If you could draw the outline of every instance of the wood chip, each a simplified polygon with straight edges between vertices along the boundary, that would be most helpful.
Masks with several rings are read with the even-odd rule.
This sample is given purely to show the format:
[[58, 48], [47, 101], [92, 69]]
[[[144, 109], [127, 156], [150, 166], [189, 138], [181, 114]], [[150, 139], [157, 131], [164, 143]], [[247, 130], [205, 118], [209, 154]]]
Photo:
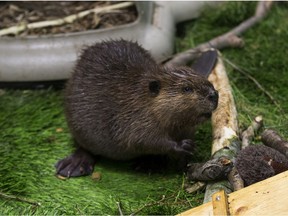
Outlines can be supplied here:
[[91, 178], [93, 181], [97, 181], [101, 180], [102, 174], [99, 172], [93, 172]]

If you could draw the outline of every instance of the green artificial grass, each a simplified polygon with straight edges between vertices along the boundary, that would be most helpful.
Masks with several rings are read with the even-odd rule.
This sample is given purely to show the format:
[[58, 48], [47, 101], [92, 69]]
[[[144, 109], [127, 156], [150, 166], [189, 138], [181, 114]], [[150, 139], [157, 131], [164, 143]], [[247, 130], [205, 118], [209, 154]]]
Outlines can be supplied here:
[[[72, 139], [66, 124], [62, 104], [63, 98], [62, 91], [50, 89], [44, 90], [13, 90], [5, 89], [0, 91], [0, 192], [41, 203], [39, 206], [11, 199], [0, 197], [0, 215], [108, 215], [115, 215], [120, 214], [116, 203], [121, 203], [121, 208], [124, 214], [130, 214], [134, 212], [144, 215], [171, 215], [179, 213], [202, 203], [203, 191], [192, 194], [187, 194], [183, 188], [185, 181], [185, 175], [170, 170], [165, 173], [153, 174], [135, 172], [131, 167], [130, 162], [118, 162], [102, 159], [95, 165], [95, 171], [100, 172], [103, 177], [98, 181], [94, 180], [89, 176], [62, 180], [55, 177], [55, 163], [60, 159], [70, 154], [74, 150]], [[223, 56], [254, 77], [275, 99], [279, 105], [278, 107], [245, 75], [240, 73], [232, 67], [226, 64], [238, 111], [240, 128], [245, 129], [256, 115], [263, 115], [265, 127], [274, 128], [284, 137], [288, 139], [287, 125], [288, 111], [288, 88], [286, 87], [288, 79], [288, 50], [286, 46], [288, 35], [288, 22], [287, 18], [288, 6], [284, 3], [274, 5], [271, 11], [263, 22], [247, 31], [243, 36], [246, 45], [240, 49], [226, 49], [221, 51]], [[206, 41], [229, 30], [254, 13], [256, 2], [228, 2], [220, 8], [211, 10], [207, 9], [199, 19], [183, 23], [179, 27], [182, 33], [176, 40], [176, 50], [181, 51]], [[203, 161], [209, 158], [211, 141], [211, 128], [208, 122], [197, 129], [196, 137], [198, 148], [193, 161]]]
[[[73, 149], [71, 137], [68, 131], [63, 113], [62, 104], [63, 99], [61, 91], [50, 90], [36, 91], [6, 91], [1, 97], [1, 117], [0, 166], [0, 190], [5, 193], [15, 195], [41, 203], [40, 208], [32, 205], [11, 200], [0, 199], [0, 214], [49, 214], [119, 214], [116, 203], [121, 202], [124, 213], [131, 214], [146, 203], [162, 199], [163, 195], [170, 196], [174, 193], [172, 205], [177, 194], [181, 198], [190, 195], [182, 194], [181, 189], [183, 178], [181, 173], [155, 174], [135, 173], [128, 162], [118, 162], [106, 160], [100, 160], [94, 169], [102, 174], [102, 180], [94, 181], [90, 176], [61, 180], [55, 177], [54, 164], [60, 159], [70, 154]], [[150, 209], [147, 213], [160, 214], [164, 211], [169, 214], [173, 214], [176, 209], [182, 210], [178, 206], [172, 207], [167, 205], [157, 209]], [[201, 199], [191, 196], [191, 200], [201, 203]], [[188, 200], [184, 205], [189, 204]]]

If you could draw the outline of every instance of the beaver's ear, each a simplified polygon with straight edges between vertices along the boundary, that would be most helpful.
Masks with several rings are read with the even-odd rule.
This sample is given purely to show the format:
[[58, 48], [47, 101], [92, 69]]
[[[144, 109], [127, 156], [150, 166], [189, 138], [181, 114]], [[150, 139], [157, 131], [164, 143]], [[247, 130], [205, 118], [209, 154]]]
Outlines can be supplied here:
[[199, 58], [195, 60], [191, 67], [196, 73], [203, 76], [207, 78], [214, 68], [217, 62], [218, 53], [217, 50], [213, 49], [203, 52]]
[[161, 82], [158, 80], [153, 80], [155, 81], [150, 81], [149, 84], [149, 90], [151, 94], [151, 95], [156, 96], [159, 94], [161, 87]]

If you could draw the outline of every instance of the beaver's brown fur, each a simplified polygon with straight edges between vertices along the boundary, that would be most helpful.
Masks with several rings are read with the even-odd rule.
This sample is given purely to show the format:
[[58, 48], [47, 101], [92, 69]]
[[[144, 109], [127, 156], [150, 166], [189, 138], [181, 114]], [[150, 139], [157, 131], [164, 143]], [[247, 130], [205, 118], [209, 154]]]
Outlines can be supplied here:
[[[91, 163], [87, 169], [82, 165], [88, 163], [83, 149], [94, 155], [99, 155], [118, 160], [125, 160], [148, 154], [156, 154], [169, 155], [173, 157], [180, 157], [191, 153], [192, 137], [194, 127], [211, 115], [212, 111], [217, 108], [218, 94], [210, 82], [187, 67], [167, 68], [160, 66], [154, 61], [149, 53], [136, 43], [123, 40], [100, 42], [84, 50], [77, 63], [73, 74], [67, 85], [65, 107], [68, 124], [73, 136], [81, 149], [75, 154], [58, 162], [56, 171], [63, 176], [72, 176], [86, 174], [92, 171]], [[79, 161], [75, 160], [75, 156], [79, 155], [84, 154]], [[77, 172], [77, 168], [83, 171]]]

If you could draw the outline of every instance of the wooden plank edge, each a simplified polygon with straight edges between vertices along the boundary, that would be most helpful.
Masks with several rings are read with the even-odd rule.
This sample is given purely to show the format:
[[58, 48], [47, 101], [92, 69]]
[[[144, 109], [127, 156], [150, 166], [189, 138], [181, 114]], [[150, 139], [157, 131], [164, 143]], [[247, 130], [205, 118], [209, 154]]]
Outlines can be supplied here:
[[224, 190], [222, 190], [213, 194], [212, 197], [213, 215], [216, 216], [227, 216], [229, 215], [228, 206], [228, 201], [227, 196]]

